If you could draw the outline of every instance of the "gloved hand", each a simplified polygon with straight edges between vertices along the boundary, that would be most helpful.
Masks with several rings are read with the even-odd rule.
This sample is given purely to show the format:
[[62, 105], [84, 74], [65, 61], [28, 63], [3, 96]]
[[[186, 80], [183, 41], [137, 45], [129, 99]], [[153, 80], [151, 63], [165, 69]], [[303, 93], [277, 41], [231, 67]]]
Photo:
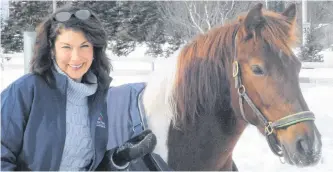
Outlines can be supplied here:
[[97, 168], [96, 171], [108, 171], [125, 170], [128, 166], [129, 162], [130, 162], [136, 159], [144, 156], [150, 153], [154, 150], [155, 147], [157, 142], [156, 137], [152, 132], [151, 130], [145, 130], [145, 131], [127, 141], [122, 145], [106, 152], [104, 157], [102, 161]]
[[131, 161], [144, 156], [149, 153], [151, 153], [154, 149], [156, 145], [157, 141], [156, 137], [152, 132], [151, 130], [145, 130], [140, 134], [132, 138], [116, 149], [116, 150], [113, 154], [113, 155], [112, 159], [115, 164], [119, 166], [122, 166]]

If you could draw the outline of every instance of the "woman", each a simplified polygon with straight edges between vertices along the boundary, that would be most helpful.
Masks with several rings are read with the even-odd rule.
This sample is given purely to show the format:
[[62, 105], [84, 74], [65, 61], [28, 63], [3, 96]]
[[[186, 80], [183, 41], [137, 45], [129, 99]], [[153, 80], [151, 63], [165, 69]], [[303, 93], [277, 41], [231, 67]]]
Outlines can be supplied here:
[[[105, 51], [107, 45], [106, 34], [99, 20], [90, 10], [73, 7], [68, 7], [59, 10], [43, 22], [38, 29], [33, 58], [31, 62], [31, 73], [23, 76], [14, 82], [1, 93], [1, 170], [76, 170], [96, 170], [104, 157], [109, 157], [110, 153], [106, 156], [106, 147], [108, 140], [108, 123], [105, 100], [111, 80], [109, 76], [111, 65], [106, 56]], [[125, 162], [118, 166], [114, 169], [124, 169], [129, 165]]]

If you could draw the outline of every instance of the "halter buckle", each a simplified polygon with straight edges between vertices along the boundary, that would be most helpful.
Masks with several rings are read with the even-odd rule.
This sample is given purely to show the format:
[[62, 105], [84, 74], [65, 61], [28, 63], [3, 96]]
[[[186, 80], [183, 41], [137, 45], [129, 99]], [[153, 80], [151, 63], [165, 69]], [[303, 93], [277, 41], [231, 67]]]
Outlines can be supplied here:
[[234, 61], [233, 64], [233, 77], [234, 77], [238, 76], [239, 70], [239, 68], [238, 61]]
[[268, 122], [268, 124], [269, 125], [265, 126], [265, 132], [267, 136], [272, 134], [274, 130], [272, 126], [272, 122]]

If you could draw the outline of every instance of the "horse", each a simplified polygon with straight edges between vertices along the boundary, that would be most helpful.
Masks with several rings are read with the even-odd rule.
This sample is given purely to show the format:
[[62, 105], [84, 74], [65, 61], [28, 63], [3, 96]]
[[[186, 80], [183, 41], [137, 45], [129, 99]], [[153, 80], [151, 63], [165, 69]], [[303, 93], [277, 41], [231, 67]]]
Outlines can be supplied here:
[[196, 36], [181, 49], [179, 55], [175, 58], [170, 58], [163, 69], [153, 71], [142, 94], [142, 100], [149, 128], [156, 134], [157, 142], [154, 152], [162, 157], [173, 170], [237, 170], [232, 157], [233, 151], [237, 142], [248, 125], [256, 126], [262, 135], [266, 137], [273, 154], [298, 167], [305, 167], [317, 164], [321, 157], [321, 136], [315, 124], [315, 114], [310, 111], [301, 91], [298, 78], [301, 67], [301, 63], [291, 50], [298, 42], [296, 27], [296, 8], [295, 4], [290, 5], [281, 13], [265, 10], [260, 3], [251, 8], [248, 12], [240, 15], [236, 19]]

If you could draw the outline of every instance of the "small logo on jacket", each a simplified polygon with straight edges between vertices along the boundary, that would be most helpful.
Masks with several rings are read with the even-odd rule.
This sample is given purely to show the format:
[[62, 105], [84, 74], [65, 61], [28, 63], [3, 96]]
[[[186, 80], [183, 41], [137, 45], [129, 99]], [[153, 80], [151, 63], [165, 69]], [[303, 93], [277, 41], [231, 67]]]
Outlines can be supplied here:
[[103, 121], [103, 115], [100, 113], [99, 117], [98, 117], [96, 126], [104, 128], [106, 127], [104, 122]]

